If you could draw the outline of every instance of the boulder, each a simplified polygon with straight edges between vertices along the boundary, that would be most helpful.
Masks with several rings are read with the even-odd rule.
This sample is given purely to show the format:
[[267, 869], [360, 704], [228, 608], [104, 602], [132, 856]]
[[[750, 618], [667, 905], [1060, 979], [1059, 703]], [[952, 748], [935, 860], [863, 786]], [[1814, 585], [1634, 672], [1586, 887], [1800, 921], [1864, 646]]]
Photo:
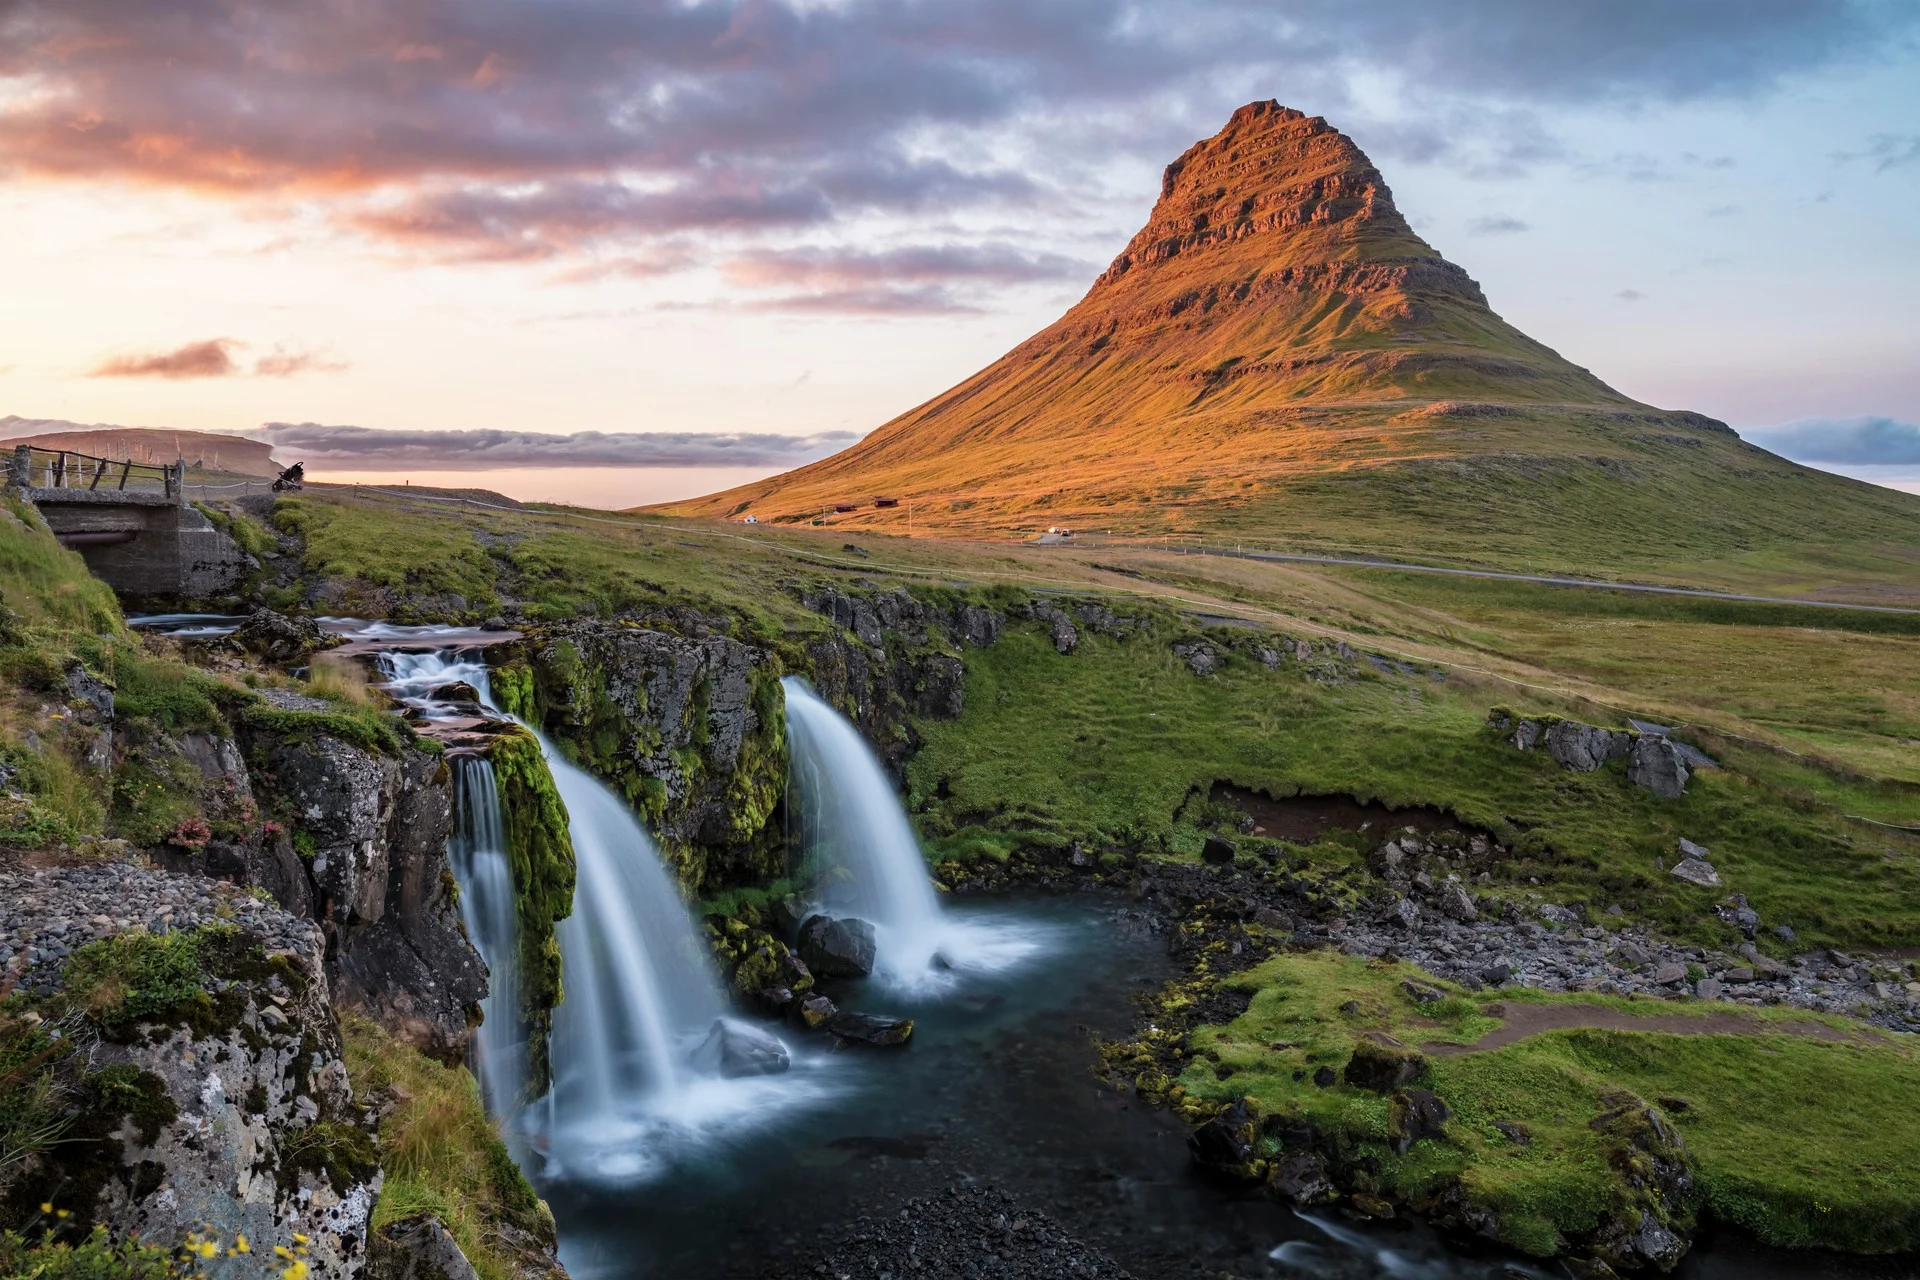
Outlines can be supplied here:
[[1211, 644], [1203, 640], [1178, 642], [1172, 646], [1174, 654], [1183, 661], [1195, 676], [1205, 676], [1216, 670], [1220, 664], [1220, 656]]
[[370, 1232], [365, 1280], [480, 1280], [477, 1273], [439, 1217], [431, 1213], [421, 1213], [389, 1222]]
[[287, 616], [266, 608], [258, 608], [232, 632], [229, 639], [233, 645], [266, 661], [285, 664], [301, 661], [316, 651], [338, 643], [338, 639], [325, 634], [313, 618], [306, 616]]
[[1204, 862], [1217, 865], [1231, 863], [1237, 855], [1237, 845], [1233, 842], [1217, 836], [1208, 836], [1204, 843], [1201, 856]]
[[1419, 1140], [1442, 1137], [1444, 1123], [1452, 1117], [1452, 1112], [1445, 1102], [1431, 1091], [1423, 1089], [1401, 1089], [1394, 1092], [1390, 1098], [1388, 1121], [1389, 1136], [1396, 1152], [1405, 1155]]
[[827, 1024], [838, 1012], [837, 1006], [825, 996], [815, 995], [801, 1001], [794, 1007], [795, 1017], [806, 1029], [817, 1029]]
[[1257, 1119], [1244, 1101], [1236, 1101], [1198, 1127], [1188, 1138], [1189, 1153], [1195, 1163], [1209, 1172], [1248, 1181], [1258, 1177], [1252, 1167], [1258, 1130]]
[[1058, 653], [1068, 656], [1077, 650], [1078, 633], [1072, 621], [1065, 612], [1054, 605], [1044, 602], [1033, 605], [1032, 616], [1049, 628], [1049, 637]]
[[1690, 774], [1680, 751], [1666, 738], [1642, 736], [1633, 743], [1628, 756], [1628, 778], [1633, 783], [1651, 790], [1655, 795], [1665, 799], [1675, 799], [1683, 794]]
[[1685, 857], [1669, 871], [1672, 876], [1700, 887], [1719, 887], [1722, 882], [1717, 870], [1711, 863], [1696, 857]]
[[1541, 726], [1537, 722], [1530, 720], [1522, 720], [1517, 723], [1511, 739], [1515, 747], [1524, 753], [1530, 751], [1539, 744], [1542, 734]]
[[1477, 919], [1477, 909], [1471, 894], [1460, 884], [1450, 881], [1441, 890], [1438, 901], [1439, 909], [1451, 918], [1464, 922], [1469, 922]]
[[825, 1025], [828, 1031], [843, 1041], [880, 1047], [896, 1047], [906, 1044], [912, 1033], [914, 1024], [911, 1019], [896, 1019], [842, 1010], [828, 1018]]
[[1625, 1090], [1611, 1090], [1602, 1097], [1607, 1109], [1590, 1123], [1613, 1181], [1611, 1207], [1592, 1241], [1594, 1255], [1616, 1267], [1672, 1269], [1689, 1248], [1686, 1234], [1693, 1227], [1693, 1180], [1690, 1156], [1680, 1134], [1659, 1110]]
[[1346, 1082], [1357, 1087], [1384, 1094], [1388, 1094], [1419, 1078], [1426, 1071], [1426, 1060], [1421, 1053], [1385, 1036], [1363, 1038], [1356, 1041], [1352, 1056], [1343, 1071]]
[[694, 1053], [692, 1060], [697, 1069], [707, 1074], [730, 1078], [777, 1074], [787, 1071], [791, 1064], [787, 1048], [777, 1037], [747, 1024], [724, 1018], [715, 1020], [707, 1038]]
[[1320, 1156], [1314, 1153], [1302, 1151], [1288, 1154], [1274, 1165], [1270, 1177], [1270, 1184], [1274, 1191], [1297, 1204], [1310, 1206], [1330, 1203], [1337, 1198], [1337, 1191]]
[[1579, 772], [1592, 772], [1609, 761], [1627, 756], [1632, 742], [1630, 735], [1568, 720], [1554, 722], [1546, 729], [1544, 740], [1549, 754], [1564, 767]]
[[875, 936], [872, 924], [856, 918], [838, 918], [816, 914], [802, 922], [799, 937], [799, 955], [810, 971], [818, 977], [866, 977], [872, 972], [876, 954]]

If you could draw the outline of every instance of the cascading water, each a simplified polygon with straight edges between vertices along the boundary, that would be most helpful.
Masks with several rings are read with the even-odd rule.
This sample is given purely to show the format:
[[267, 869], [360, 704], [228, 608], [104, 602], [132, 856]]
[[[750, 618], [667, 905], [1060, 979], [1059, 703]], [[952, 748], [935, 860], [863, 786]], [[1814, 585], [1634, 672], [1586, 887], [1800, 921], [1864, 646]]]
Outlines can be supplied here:
[[461, 913], [469, 935], [489, 970], [489, 992], [482, 1002], [483, 1020], [476, 1035], [477, 1069], [491, 1114], [511, 1118], [526, 1101], [526, 1046], [519, 1006], [520, 975], [514, 893], [497, 784], [491, 764], [483, 758], [462, 755], [450, 761], [454, 793], [454, 831], [447, 845], [450, 862], [461, 891]]
[[[544, 735], [523, 724], [533, 734], [568, 815], [576, 866], [574, 910], [558, 927], [565, 996], [555, 1012], [550, 1048], [554, 1084], [523, 1128], [543, 1129], [548, 1173], [612, 1181], [637, 1180], [670, 1159], [687, 1134], [726, 1127], [744, 1113], [764, 1113], [775, 1092], [804, 1095], [767, 1079], [733, 1079], [739, 1061], [723, 1051], [716, 1025], [728, 1027], [730, 1047], [754, 1057], [753, 1071], [788, 1065], [788, 1052], [776, 1038], [724, 1017], [726, 1005], [709, 956], [672, 878], [643, 827], [615, 792], [564, 758]], [[432, 690], [456, 681], [469, 684], [493, 717], [507, 718], [492, 701], [486, 667], [476, 659], [445, 652], [382, 654], [391, 693], [417, 707], [430, 707]], [[525, 1084], [523, 1074], [488, 1086], [489, 1101], [504, 1115]], [[486, 887], [456, 871], [477, 909]], [[507, 928], [511, 937], [511, 883], [507, 883]], [[522, 1025], [516, 1011], [502, 1021], [516, 1030]], [[524, 1064], [524, 1046], [515, 1046], [514, 1063]], [[477, 941], [487, 926], [468, 922]], [[496, 990], [518, 991], [496, 977]], [[491, 969], [496, 955], [482, 947]], [[514, 948], [503, 949], [510, 966]]]
[[832, 914], [858, 917], [875, 926], [876, 974], [897, 987], [943, 986], [953, 972], [968, 969], [997, 969], [1026, 958], [1039, 949], [1040, 940], [981, 921], [955, 922], [943, 913], [925, 861], [906, 814], [881, 763], [855, 727], [799, 677], [783, 678], [791, 774], [790, 796], [797, 803], [806, 856], [824, 871], [820, 904]]

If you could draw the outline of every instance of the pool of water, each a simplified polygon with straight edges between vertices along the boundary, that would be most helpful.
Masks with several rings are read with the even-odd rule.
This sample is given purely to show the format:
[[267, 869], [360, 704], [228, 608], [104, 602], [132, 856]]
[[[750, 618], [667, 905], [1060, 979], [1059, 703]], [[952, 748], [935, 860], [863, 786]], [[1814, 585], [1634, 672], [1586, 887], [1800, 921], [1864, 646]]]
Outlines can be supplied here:
[[[1463, 1256], [1419, 1224], [1357, 1225], [1331, 1212], [1302, 1214], [1256, 1193], [1237, 1194], [1196, 1177], [1187, 1160], [1182, 1123], [1095, 1083], [1093, 1040], [1127, 1031], [1136, 993], [1171, 976], [1164, 940], [1110, 898], [1086, 894], [965, 900], [947, 905], [963, 928], [1001, 930], [1025, 951], [1003, 964], [956, 970], [944, 986], [907, 988], [847, 983], [833, 992], [843, 1007], [915, 1018], [915, 1037], [906, 1049], [828, 1052], [820, 1042], [795, 1033], [796, 1069], [644, 1135], [624, 1178], [594, 1183], [548, 1180], [541, 1185], [559, 1220], [563, 1260], [577, 1280], [669, 1280], [759, 1276], [770, 1260], [807, 1256], [856, 1216], [886, 1214], [965, 1175], [1006, 1188], [1142, 1278], [1197, 1280], [1201, 1277], [1452, 1280], [1569, 1275], [1562, 1267], [1494, 1255]], [[1913, 1264], [1788, 1254], [1721, 1237], [1705, 1241], [1676, 1274], [1686, 1280], [1835, 1280], [1845, 1276], [1914, 1277]]]

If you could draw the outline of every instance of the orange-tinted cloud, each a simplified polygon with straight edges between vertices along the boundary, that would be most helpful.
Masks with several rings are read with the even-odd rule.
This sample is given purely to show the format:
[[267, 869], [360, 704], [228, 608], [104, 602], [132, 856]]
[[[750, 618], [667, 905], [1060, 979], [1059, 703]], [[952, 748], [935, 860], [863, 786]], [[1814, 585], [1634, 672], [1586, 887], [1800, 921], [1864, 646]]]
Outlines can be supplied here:
[[231, 354], [231, 349], [246, 345], [229, 338], [215, 338], [186, 344], [171, 351], [110, 357], [91, 371], [92, 377], [150, 377], [168, 379], [193, 379], [231, 376], [239, 370]]
[[274, 351], [256, 360], [253, 372], [256, 377], [287, 377], [309, 372], [332, 373], [345, 371], [349, 366], [347, 362], [325, 351], [301, 350], [285, 350], [277, 347]]

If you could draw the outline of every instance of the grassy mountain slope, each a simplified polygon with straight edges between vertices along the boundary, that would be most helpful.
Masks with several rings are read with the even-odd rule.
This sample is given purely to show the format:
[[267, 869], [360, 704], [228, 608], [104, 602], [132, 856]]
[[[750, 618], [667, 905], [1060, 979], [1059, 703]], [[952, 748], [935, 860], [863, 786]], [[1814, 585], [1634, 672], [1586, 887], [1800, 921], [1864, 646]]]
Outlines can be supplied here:
[[[808, 521], [844, 502], [863, 505], [829, 523], [905, 531], [910, 504], [913, 532], [986, 535], [1055, 524], [1138, 533], [1189, 531], [1296, 546], [1372, 550], [1546, 569], [1649, 573], [1706, 558], [1737, 559], [1781, 547], [1838, 546], [1913, 577], [1898, 548], [1920, 542], [1920, 499], [1812, 471], [1743, 443], [1725, 426], [1701, 415], [1642, 406], [1502, 321], [1470, 278], [1412, 232], [1366, 155], [1326, 122], [1269, 103], [1252, 103], [1169, 167], [1151, 219], [1080, 302], [1058, 321], [962, 384], [886, 424], [848, 451], [780, 476], [666, 508], [678, 514]], [[873, 508], [881, 495], [902, 499], [901, 508]]]

